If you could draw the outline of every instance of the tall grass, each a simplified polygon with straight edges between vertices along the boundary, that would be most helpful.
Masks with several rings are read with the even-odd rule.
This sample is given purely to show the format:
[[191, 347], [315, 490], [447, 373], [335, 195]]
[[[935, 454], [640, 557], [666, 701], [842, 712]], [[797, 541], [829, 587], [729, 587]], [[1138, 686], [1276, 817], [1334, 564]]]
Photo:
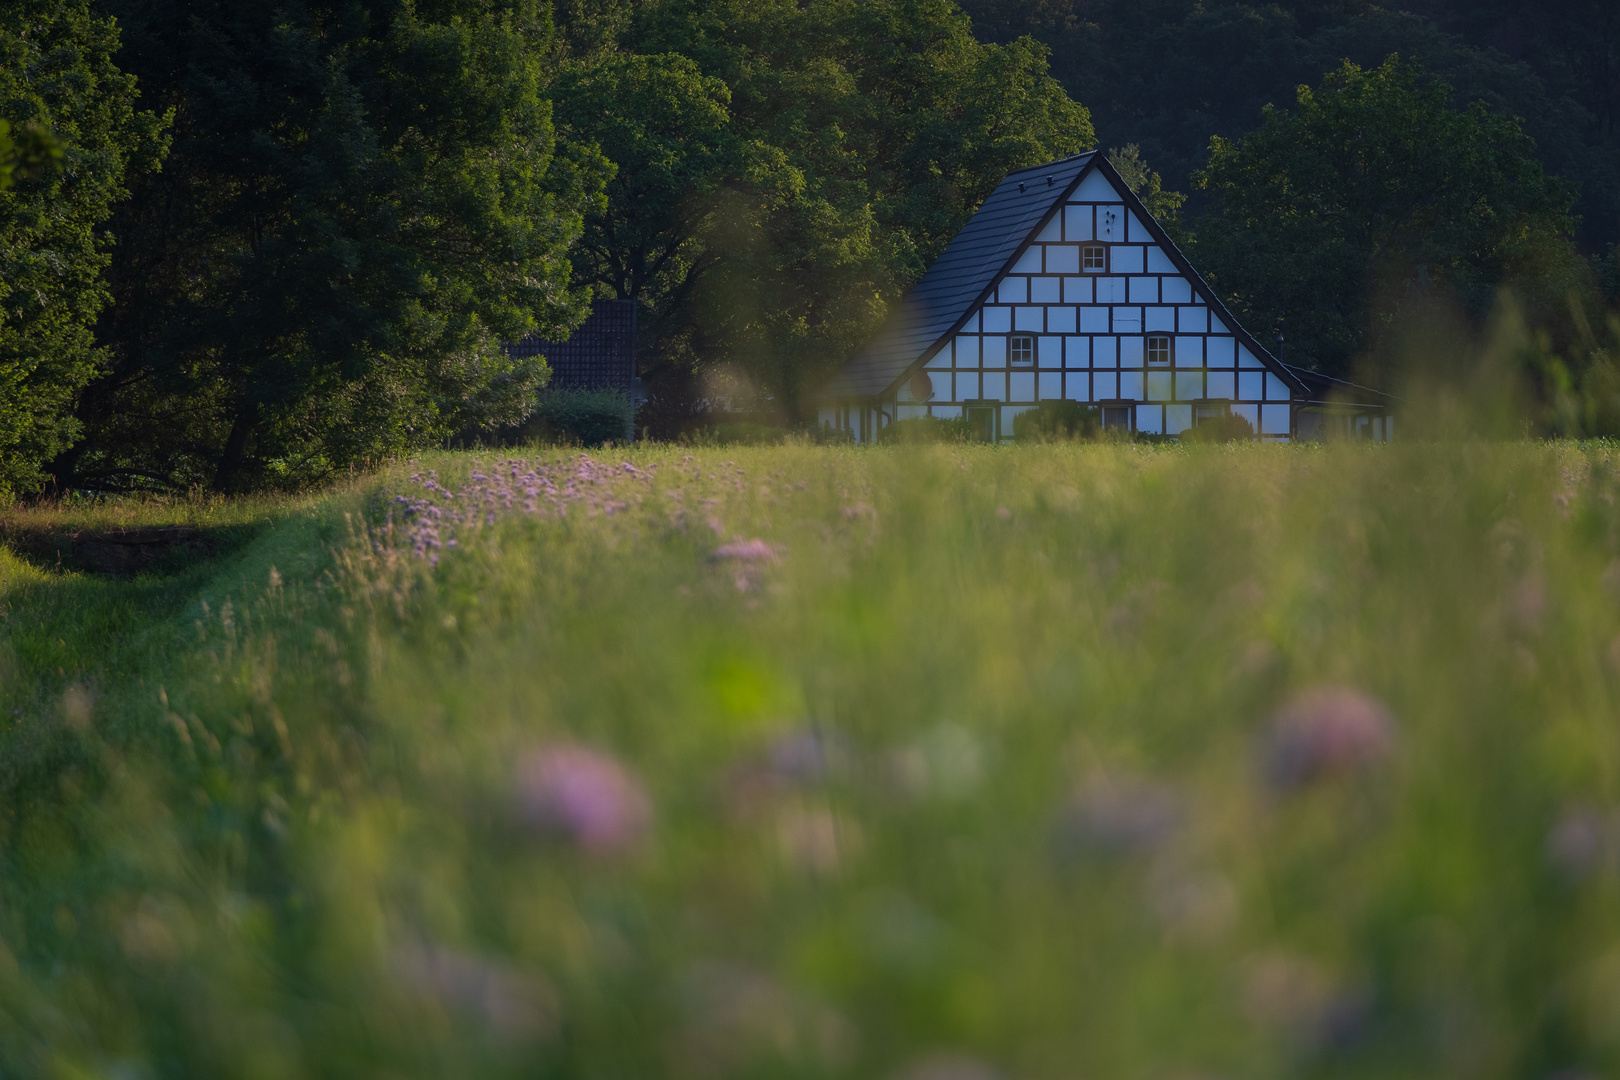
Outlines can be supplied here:
[[[1463, 444], [1371, 447], [811, 447], [430, 458], [292, 512], [246, 548], [185, 577], [102, 582], [7, 564], [0, 704], [13, 719], [0, 747], [0, 1059], [17, 1074], [76, 1076], [1084, 1077], [1529, 1076], [1620, 1072], [1620, 739], [1620, 459], [1607, 447]], [[47, 623], [63, 663], [41, 660]]]

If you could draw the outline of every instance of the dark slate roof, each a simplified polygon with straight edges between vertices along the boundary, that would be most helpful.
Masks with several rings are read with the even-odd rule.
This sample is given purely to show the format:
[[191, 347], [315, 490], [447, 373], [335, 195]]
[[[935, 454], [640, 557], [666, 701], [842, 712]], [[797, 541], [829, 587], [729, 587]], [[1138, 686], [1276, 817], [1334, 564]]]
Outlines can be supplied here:
[[1001, 184], [903, 300], [900, 308], [874, 340], [859, 351], [822, 391], [822, 396], [833, 399], [878, 396], [898, 382], [911, 368], [925, 362], [987, 297], [1056, 209], [1061, 206], [1093, 166], [1107, 177], [1127, 207], [1145, 224], [1160, 247], [1214, 312], [1272, 373], [1283, 379], [1299, 397], [1312, 395], [1300, 371], [1283, 364], [1236, 320], [1151, 214], [1102, 155], [1094, 151], [1047, 164], [1014, 171]]
[[1014, 171], [998, 186], [905, 298], [877, 336], [858, 352], [822, 392], [829, 397], [860, 397], [880, 394], [962, 323], [1016, 258], [1037, 229], [1066, 196], [1087, 164], [1097, 155], [1095, 151], [1048, 164]]

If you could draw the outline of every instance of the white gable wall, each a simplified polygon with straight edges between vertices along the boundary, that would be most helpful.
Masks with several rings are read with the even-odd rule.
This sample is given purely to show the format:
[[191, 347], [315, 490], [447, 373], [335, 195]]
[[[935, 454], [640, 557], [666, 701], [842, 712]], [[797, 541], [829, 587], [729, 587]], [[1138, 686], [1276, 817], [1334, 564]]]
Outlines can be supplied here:
[[[1291, 429], [1290, 389], [1239, 342], [1171, 261], [1101, 172], [1091, 172], [958, 334], [925, 367], [934, 394], [925, 404], [903, 390], [895, 416], [961, 416], [965, 405], [999, 409], [1001, 437], [1012, 438], [1011, 416], [1044, 400], [1059, 398], [1127, 408], [1135, 430], [1176, 435], [1192, 426], [1197, 406], [1221, 408], [1245, 417], [1264, 438], [1287, 439]], [[1035, 336], [1035, 357], [1019, 364], [1009, 356], [1009, 338], [1020, 333]], [[1169, 364], [1149, 364], [1145, 339], [1160, 335], [1173, 342]], [[1101, 248], [1101, 268], [1085, 269], [1086, 247]]]

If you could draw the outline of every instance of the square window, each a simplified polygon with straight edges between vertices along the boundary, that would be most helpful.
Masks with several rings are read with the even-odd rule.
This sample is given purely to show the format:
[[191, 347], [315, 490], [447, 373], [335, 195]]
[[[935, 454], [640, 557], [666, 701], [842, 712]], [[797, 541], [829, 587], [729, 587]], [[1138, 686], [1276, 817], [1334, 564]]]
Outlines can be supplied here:
[[1088, 245], [1082, 248], [1082, 269], [1087, 272], [1103, 272], [1106, 267], [1106, 259], [1105, 248], [1099, 245], [1093, 246]]
[[1172, 339], [1165, 335], [1149, 335], [1146, 340], [1146, 358], [1149, 365], [1167, 366], [1171, 363], [1172, 353]]
[[1131, 410], [1129, 406], [1104, 406], [1102, 410], [1102, 428], [1107, 429], [1130, 430], [1132, 426], [1131, 421]]
[[1009, 340], [1010, 362], [1015, 365], [1030, 365], [1034, 364], [1036, 347], [1034, 335], [1014, 335]]

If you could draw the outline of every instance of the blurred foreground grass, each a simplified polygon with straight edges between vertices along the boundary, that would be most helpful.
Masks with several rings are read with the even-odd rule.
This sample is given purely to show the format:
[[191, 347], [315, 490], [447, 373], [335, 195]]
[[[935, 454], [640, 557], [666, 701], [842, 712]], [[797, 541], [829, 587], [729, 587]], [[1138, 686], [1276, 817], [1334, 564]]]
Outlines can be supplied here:
[[765, 449], [521, 458], [450, 454], [270, 515], [250, 546], [176, 576], [117, 581], [42, 571], [0, 552], [0, 708], [0, 1071], [66, 1077], [904, 1077], [909, 1079], [1620, 1076], [1620, 505], [1620, 456], [1606, 447], [1516, 445], [1382, 447]]

